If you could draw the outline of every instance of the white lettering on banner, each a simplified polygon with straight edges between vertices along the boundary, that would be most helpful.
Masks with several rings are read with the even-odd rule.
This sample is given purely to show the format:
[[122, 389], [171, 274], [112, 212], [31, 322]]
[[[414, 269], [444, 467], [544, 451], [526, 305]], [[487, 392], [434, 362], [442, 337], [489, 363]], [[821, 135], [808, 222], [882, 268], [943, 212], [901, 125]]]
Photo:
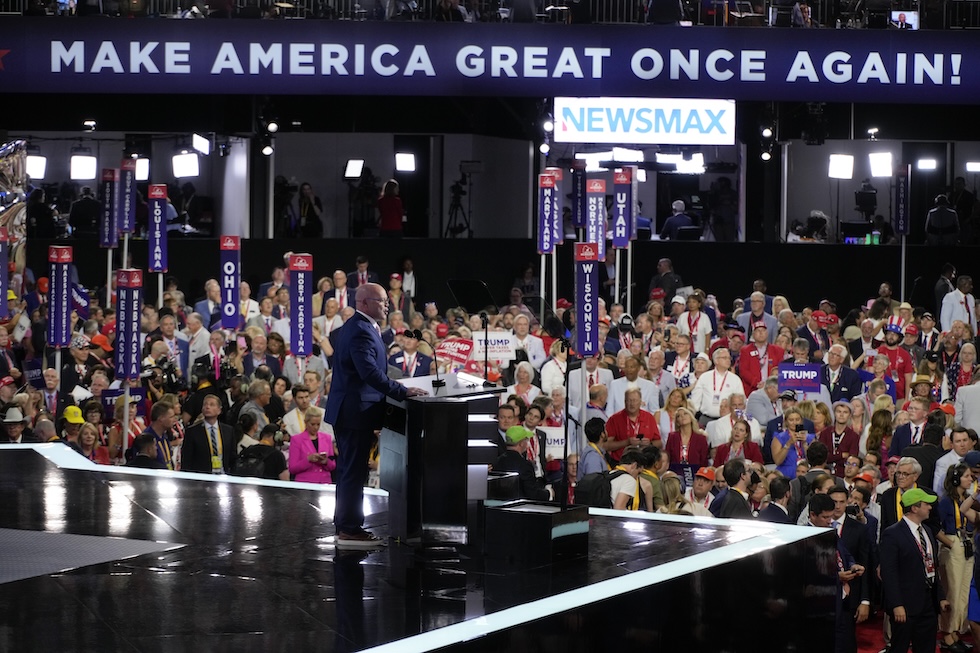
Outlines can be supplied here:
[[782, 378], [786, 380], [813, 380], [817, 378], [817, 372], [809, 370], [794, 370], [788, 369], [786, 370], [781, 370]]
[[148, 73], [160, 73], [156, 65], [152, 60], [150, 56], [153, 51], [159, 43], [157, 42], [151, 42], [140, 48], [141, 44], [137, 42], [130, 42], [130, 63], [129, 67], [130, 73], [139, 74], [142, 67]]
[[162, 253], [162, 249], [160, 245], [160, 241], [163, 237], [161, 230], [164, 217], [164, 213], [162, 203], [158, 200], [153, 201], [153, 228], [154, 240], [153, 259], [154, 263], [153, 267], [159, 269], [163, 269]]
[[[464, 45], [449, 56], [440, 55], [436, 60], [442, 68], [438, 71], [425, 44], [400, 47], [391, 43], [352, 44], [299, 42], [222, 42], [212, 59], [210, 52], [196, 56], [189, 41], [72, 41], [50, 40], [50, 73], [89, 73], [186, 75], [195, 70], [208, 70], [211, 75], [326, 76], [363, 76], [370, 74], [380, 77], [455, 74], [468, 78], [559, 79], [563, 78], [602, 80], [614, 55], [614, 48], [534, 45]], [[643, 47], [631, 52], [617, 52], [615, 61], [629, 62], [629, 69], [638, 80], [707, 81], [727, 83], [766, 82], [771, 68], [778, 66], [777, 76], [789, 83], [871, 84], [959, 85], [963, 53], [869, 51], [851, 52], [839, 49], [815, 60], [808, 50], [800, 50], [770, 65], [766, 50], [749, 50]], [[791, 61], [787, 71], [785, 61]]]
[[682, 144], [733, 144], [735, 136], [735, 103], [731, 100], [657, 98], [580, 98], [556, 97], [554, 103], [556, 121], [555, 142]]
[[512, 334], [496, 334], [488, 337], [480, 336], [474, 336], [473, 341], [474, 346], [473, 353], [474, 358], [481, 360], [484, 356], [484, 350], [488, 345], [489, 351], [488, 358], [491, 360], [501, 361], [512, 360], [516, 359], [516, 337]]
[[225, 261], [222, 267], [222, 285], [223, 297], [222, 314], [227, 317], [231, 317], [237, 314], [238, 308], [234, 300], [234, 293], [236, 285], [236, 278], [237, 267], [235, 263], [230, 261]]
[[627, 233], [626, 213], [627, 209], [626, 205], [627, 199], [627, 193], [620, 191], [615, 193], [615, 201], [617, 209], [614, 229], [616, 236], [621, 237], [626, 237]]

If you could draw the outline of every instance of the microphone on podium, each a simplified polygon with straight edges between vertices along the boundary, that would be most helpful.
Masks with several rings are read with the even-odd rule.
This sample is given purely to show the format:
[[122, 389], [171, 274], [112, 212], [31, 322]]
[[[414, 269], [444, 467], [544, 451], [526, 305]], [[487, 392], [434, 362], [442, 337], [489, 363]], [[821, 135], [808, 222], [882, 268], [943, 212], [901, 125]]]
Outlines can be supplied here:
[[[432, 388], [438, 388], [443, 387], [446, 385], [445, 381], [440, 378], [439, 371], [439, 365], [437, 353], [435, 348], [433, 348], [433, 355], [436, 368], [436, 379], [431, 382]], [[406, 329], [402, 335], [408, 337], [421, 341], [424, 339], [422, 331], [418, 329]]]

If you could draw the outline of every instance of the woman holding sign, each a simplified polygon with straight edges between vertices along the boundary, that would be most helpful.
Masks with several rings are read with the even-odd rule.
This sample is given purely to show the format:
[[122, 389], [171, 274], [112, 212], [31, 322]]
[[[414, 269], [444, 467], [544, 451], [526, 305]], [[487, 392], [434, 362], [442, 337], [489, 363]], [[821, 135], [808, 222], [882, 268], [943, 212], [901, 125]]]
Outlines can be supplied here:
[[816, 438], [815, 433], [807, 433], [803, 423], [803, 416], [797, 408], [791, 408], [783, 413], [783, 431], [776, 434], [773, 438], [771, 448], [773, 460], [777, 465], [777, 470], [788, 478], [794, 478], [796, 474], [796, 467], [798, 462], [806, 459], [806, 451], [809, 446]]

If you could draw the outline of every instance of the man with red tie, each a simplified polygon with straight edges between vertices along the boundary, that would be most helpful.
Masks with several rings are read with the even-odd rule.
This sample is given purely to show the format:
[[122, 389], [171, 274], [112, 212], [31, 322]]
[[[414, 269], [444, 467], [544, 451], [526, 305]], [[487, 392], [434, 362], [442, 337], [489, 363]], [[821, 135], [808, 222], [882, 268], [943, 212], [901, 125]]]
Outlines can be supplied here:
[[922, 525], [929, 517], [932, 506], [938, 497], [915, 487], [905, 493], [901, 498], [903, 518], [887, 528], [882, 527], [880, 543], [880, 572], [883, 594], [883, 608], [891, 615], [892, 633], [890, 650], [905, 652], [911, 646], [914, 653], [935, 652], [939, 612], [949, 610], [938, 569], [938, 547], [932, 530]]
[[360, 286], [369, 283], [379, 283], [379, 279], [377, 273], [369, 270], [369, 260], [365, 255], [360, 255], [355, 259], [356, 269], [347, 273], [347, 286], [353, 290]]
[[334, 286], [333, 292], [333, 298], [337, 300], [340, 312], [349, 307], [354, 308], [355, 306], [354, 293], [353, 289], [349, 287], [349, 280], [352, 280], [347, 273], [338, 269], [332, 274]]
[[273, 314], [274, 302], [272, 298], [268, 297], [263, 297], [259, 304], [259, 314], [249, 319], [246, 323], [247, 327], [255, 326], [263, 329], [267, 335], [272, 332], [278, 319]]

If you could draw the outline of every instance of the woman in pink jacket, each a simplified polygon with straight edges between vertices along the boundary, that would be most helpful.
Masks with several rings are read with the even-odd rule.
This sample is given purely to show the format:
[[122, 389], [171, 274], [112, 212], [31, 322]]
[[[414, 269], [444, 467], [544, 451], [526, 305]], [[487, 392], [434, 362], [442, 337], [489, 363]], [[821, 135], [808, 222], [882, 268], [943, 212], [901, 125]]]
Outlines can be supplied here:
[[289, 471], [295, 481], [326, 484], [332, 482], [331, 473], [336, 467], [337, 453], [331, 433], [320, 431], [322, 419], [320, 409], [311, 406], [304, 414], [306, 430], [292, 437], [290, 442]]

